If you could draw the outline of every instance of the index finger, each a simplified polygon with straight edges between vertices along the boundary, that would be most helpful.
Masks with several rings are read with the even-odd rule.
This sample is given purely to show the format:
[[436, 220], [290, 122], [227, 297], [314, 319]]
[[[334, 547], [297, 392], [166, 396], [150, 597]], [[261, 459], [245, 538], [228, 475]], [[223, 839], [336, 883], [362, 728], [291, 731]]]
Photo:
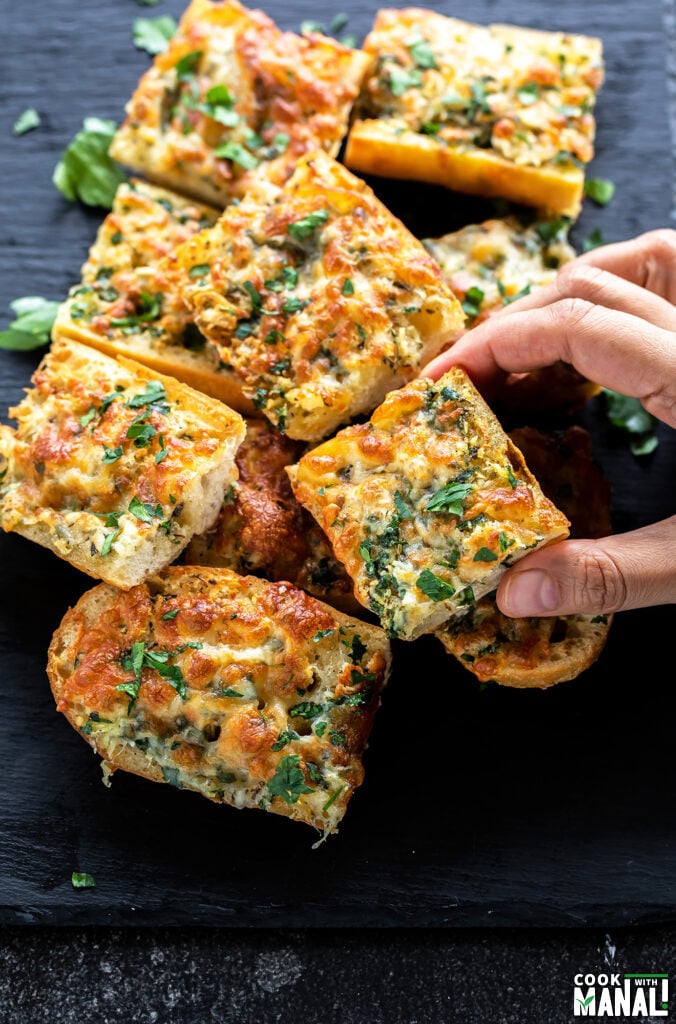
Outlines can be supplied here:
[[422, 373], [437, 378], [452, 365], [461, 365], [480, 388], [502, 372], [525, 372], [547, 366], [561, 360], [572, 365], [585, 377], [628, 396], [639, 398], [650, 413], [676, 428], [676, 334], [649, 324], [640, 317], [616, 311], [580, 299], [564, 299], [544, 307], [488, 319], [465, 335], [449, 350], [430, 363]]
[[641, 235], [632, 240], [600, 246], [576, 258], [576, 263], [600, 268], [648, 290], [672, 303], [676, 303], [676, 231], [669, 229], [658, 229]]

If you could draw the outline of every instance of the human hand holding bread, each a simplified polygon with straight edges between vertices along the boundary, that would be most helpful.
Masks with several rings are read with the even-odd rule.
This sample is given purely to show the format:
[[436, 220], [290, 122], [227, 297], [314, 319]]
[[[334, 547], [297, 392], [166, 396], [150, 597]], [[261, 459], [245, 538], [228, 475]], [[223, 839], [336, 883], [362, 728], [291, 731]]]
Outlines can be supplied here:
[[[639, 398], [648, 411], [673, 428], [676, 424], [676, 233], [662, 229], [592, 251], [564, 266], [553, 283], [501, 309], [427, 366], [424, 373], [436, 379], [452, 365], [461, 365], [482, 390], [507, 373], [523, 373], [564, 360], [589, 378], [629, 396]], [[676, 516], [624, 535], [594, 540], [569, 540], [530, 554], [503, 578], [497, 592], [498, 605], [507, 616], [522, 616], [582, 613], [597, 614], [676, 601]]]

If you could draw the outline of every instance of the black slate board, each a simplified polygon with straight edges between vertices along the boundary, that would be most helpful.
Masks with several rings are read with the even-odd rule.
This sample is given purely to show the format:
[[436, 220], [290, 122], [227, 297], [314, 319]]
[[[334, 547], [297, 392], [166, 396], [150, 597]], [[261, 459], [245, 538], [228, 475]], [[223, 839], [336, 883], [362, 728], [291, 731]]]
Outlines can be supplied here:
[[[0, 750], [4, 768], [0, 785], [0, 922], [72, 924], [375, 925], [615, 925], [676, 918], [676, 856], [674, 720], [670, 702], [674, 660], [664, 649], [675, 623], [673, 607], [621, 615], [601, 662], [583, 678], [549, 692], [479, 691], [472, 677], [442, 657], [434, 640], [396, 646], [397, 672], [385, 697], [367, 757], [367, 782], [354, 800], [340, 834], [313, 852], [311, 831], [280, 818], [216, 807], [196, 796], [120, 775], [109, 792], [102, 787], [98, 761], [54, 709], [43, 669], [51, 631], [90, 582], [50, 554], [16, 536], [0, 538]], [[121, 107], [148, 60], [130, 46], [133, 17], [181, 12], [175, 0], [148, 10], [129, 0], [88, 5], [4, 1], [3, 111], [0, 116], [2, 204], [0, 259], [0, 310], [16, 295], [39, 294], [59, 299], [74, 279], [101, 216], [65, 202], [49, 185], [53, 163], [86, 114], [120, 118]], [[598, 155], [592, 173], [615, 178], [618, 196], [607, 210], [585, 209], [575, 236], [579, 240], [599, 225], [609, 241], [669, 223], [672, 180], [661, 3], [655, 0], [632, 6], [605, 0], [564, 0], [548, 9], [527, 0], [479, 0], [469, 9], [447, 3], [430, 5], [444, 13], [598, 34], [604, 38], [609, 75], [599, 106]], [[616, 528], [636, 527], [673, 512], [676, 444], [666, 428], [656, 455], [639, 463], [627, 454], [595, 402], [583, 417], [601, 447], [600, 458], [613, 482]], [[381, 195], [417, 232], [441, 232], [491, 212], [479, 203], [430, 189], [374, 181]], [[0, 411], [18, 399], [38, 356], [0, 353]], [[310, 0], [276, 1], [266, 8], [286, 28], [318, 13]], [[18, 140], [9, 135], [15, 116], [32, 104], [43, 114], [43, 128]], [[350, 29], [364, 34], [375, 9], [349, 0]], [[69, 883], [73, 869], [94, 873], [97, 889], [74, 892]]]

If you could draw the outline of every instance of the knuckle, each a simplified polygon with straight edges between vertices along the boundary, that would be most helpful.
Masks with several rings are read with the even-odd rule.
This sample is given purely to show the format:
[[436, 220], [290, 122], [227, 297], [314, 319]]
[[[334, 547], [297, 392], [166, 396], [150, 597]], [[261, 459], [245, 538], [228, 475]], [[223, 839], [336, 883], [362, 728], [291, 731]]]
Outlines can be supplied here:
[[600, 612], [611, 612], [619, 610], [626, 603], [627, 593], [627, 584], [622, 569], [611, 555], [602, 549], [597, 549], [592, 551], [587, 551], [583, 557], [579, 572], [575, 579], [575, 601], [581, 607], [587, 607]]
[[557, 280], [557, 285], [562, 296], [568, 296], [570, 292], [573, 298], [577, 297], [586, 300], [593, 299], [603, 285], [608, 276], [606, 271], [589, 264], [579, 264], [575, 262], [571, 262], [560, 271]]
[[664, 260], [672, 262], [676, 262], [676, 230], [669, 228], [660, 228], [647, 233], [643, 236], [645, 245], [650, 255], [659, 261]]
[[562, 299], [548, 307], [550, 314], [554, 320], [554, 324], [559, 330], [564, 329], [576, 328], [593, 309], [593, 304], [586, 299], [575, 296], [570, 296]]

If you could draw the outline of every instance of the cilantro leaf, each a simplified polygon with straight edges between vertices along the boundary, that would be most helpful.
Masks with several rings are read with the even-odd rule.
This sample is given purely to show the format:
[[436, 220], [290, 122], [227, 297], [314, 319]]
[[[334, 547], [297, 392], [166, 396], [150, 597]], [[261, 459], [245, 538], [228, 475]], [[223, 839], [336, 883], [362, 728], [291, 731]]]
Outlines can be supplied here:
[[154, 18], [136, 18], [133, 27], [133, 38], [135, 46], [152, 56], [162, 53], [167, 50], [169, 41], [176, 32], [178, 27], [173, 17], [167, 15]]
[[111, 209], [116, 190], [127, 177], [109, 155], [109, 148], [116, 130], [115, 122], [90, 116], [84, 119], [83, 126], [66, 148], [55, 168], [52, 179], [55, 186], [67, 199], [74, 201], [78, 199], [87, 205]]
[[36, 296], [26, 296], [10, 302], [10, 308], [16, 315], [6, 330], [0, 332], [0, 349], [27, 351], [48, 344], [52, 327], [59, 307], [59, 303]]
[[425, 569], [418, 577], [416, 581], [416, 586], [428, 597], [433, 601], [437, 602], [450, 599], [455, 593], [455, 588], [438, 577], [430, 569]]
[[288, 804], [296, 803], [302, 794], [314, 792], [312, 788], [306, 785], [305, 776], [300, 766], [300, 757], [296, 755], [286, 755], [278, 764], [275, 774], [268, 782], [268, 791], [272, 799], [276, 796], [281, 798]]
[[15, 136], [20, 136], [40, 126], [41, 120], [39, 113], [35, 108], [26, 108], [19, 116], [14, 123], [12, 131]]
[[615, 183], [608, 179], [596, 178], [586, 179], [584, 188], [585, 194], [588, 197], [599, 206], [606, 206], [612, 200], [615, 190]]

